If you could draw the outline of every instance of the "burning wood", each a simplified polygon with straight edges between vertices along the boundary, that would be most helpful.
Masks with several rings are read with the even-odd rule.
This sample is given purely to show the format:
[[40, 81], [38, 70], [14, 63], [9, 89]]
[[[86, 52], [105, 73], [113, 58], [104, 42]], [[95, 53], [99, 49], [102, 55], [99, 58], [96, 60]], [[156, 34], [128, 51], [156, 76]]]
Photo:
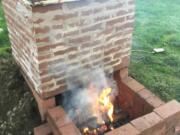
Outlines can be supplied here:
[[[93, 103], [93, 112], [94, 114], [92, 118], [87, 120], [85, 123], [83, 123], [79, 126], [83, 135], [102, 135], [107, 132], [112, 130], [121, 125], [125, 123], [124, 122], [128, 117], [127, 113], [122, 112], [119, 108], [119, 106], [115, 104], [115, 105], [112, 103], [117, 103], [112, 101], [112, 99], [116, 99], [112, 93], [112, 89], [110, 88], [104, 88], [98, 95], [98, 96], [94, 105]], [[92, 89], [91, 87], [91, 93], [94, 88]], [[94, 123], [93, 126], [92, 125], [91, 127], [92, 123]]]
[[[115, 115], [114, 113], [113, 117], [113, 121], [111, 122], [112, 121], [103, 122], [103, 124], [98, 124], [96, 128], [90, 128], [88, 127], [80, 128], [83, 135], [103, 135], [107, 132], [113, 130], [118, 127], [128, 122], [129, 122], [128, 114], [124, 112], [122, 112]], [[89, 125], [87, 124], [83, 123], [85, 124], [83, 125]]]
[[114, 107], [110, 100], [110, 96], [109, 95], [111, 94], [112, 90], [111, 88], [107, 88], [103, 90], [99, 97], [100, 110], [107, 113], [108, 116], [111, 122], [113, 121], [113, 116], [112, 118]]

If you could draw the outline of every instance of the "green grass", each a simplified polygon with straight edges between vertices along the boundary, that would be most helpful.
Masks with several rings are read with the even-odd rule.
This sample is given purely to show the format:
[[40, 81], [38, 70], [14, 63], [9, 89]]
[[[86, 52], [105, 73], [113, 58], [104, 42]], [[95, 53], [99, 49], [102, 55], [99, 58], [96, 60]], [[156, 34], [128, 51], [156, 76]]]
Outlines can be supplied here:
[[3, 10], [1, 2], [1, 0], [0, 1], [0, 29], [4, 29], [2, 30], [4, 31], [0, 32], [0, 57], [4, 57], [8, 55], [9, 55], [7, 50], [10, 48], [10, 44], [9, 40], [7, 27], [5, 19]]
[[[132, 60], [131, 58], [130, 75], [138, 80], [148, 88], [156, 94], [166, 101], [170, 100], [174, 98], [180, 101], [180, 0], [174, 0], [172, 1], [168, 0], [136, 0], [137, 5], [136, 16], [136, 20], [133, 43]], [[23, 135], [32, 134], [32, 128], [39, 124], [39, 119], [34, 100], [31, 94], [28, 90], [28, 88], [12, 58], [10, 51], [10, 44], [6, 25], [5, 20], [3, 13], [1, 3], [0, 6], [0, 28], [3, 28], [3, 32], [0, 35], [0, 106], [1, 110], [0, 115], [0, 134], [5, 135]], [[164, 53], [154, 54], [151, 53], [153, 48], [157, 48], [158, 47], [162, 47], [166, 50]]]
[[[137, 0], [136, 20], [133, 43], [133, 50], [131, 58], [130, 74], [142, 83], [156, 94], [166, 101], [170, 100], [174, 98], [180, 101], [180, 15], [180, 1], [178, 0], [168, 1], [170, 0], [152, 0], [147, 2], [146, 0]], [[153, 54], [151, 53], [153, 48], [161, 47], [165, 49], [165, 53]]]

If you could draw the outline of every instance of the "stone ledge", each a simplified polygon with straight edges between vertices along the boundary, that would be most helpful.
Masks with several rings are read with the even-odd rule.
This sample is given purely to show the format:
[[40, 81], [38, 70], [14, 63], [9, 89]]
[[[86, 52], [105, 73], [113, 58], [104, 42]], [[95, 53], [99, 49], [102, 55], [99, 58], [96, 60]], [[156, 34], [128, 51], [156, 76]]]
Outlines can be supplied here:
[[111, 132], [106, 133], [105, 135], [139, 135], [139, 131], [136, 129], [130, 124], [127, 124], [123, 126], [111, 131]]
[[43, 124], [35, 128], [34, 129], [34, 135], [48, 135], [52, 134], [52, 132], [48, 124], [49, 123], [44, 123], [46, 124]]

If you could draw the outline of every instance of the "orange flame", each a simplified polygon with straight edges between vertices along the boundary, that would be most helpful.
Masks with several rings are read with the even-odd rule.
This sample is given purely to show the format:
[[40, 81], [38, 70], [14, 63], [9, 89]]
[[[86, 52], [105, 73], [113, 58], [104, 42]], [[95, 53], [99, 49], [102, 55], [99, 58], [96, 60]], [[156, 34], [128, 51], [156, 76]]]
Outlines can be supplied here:
[[83, 129], [83, 133], [87, 133], [89, 130], [89, 128], [87, 127]]
[[100, 94], [99, 99], [98, 98], [100, 105], [105, 109], [103, 110], [107, 110], [107, 114], [111, 122], [113, 121], [113, 113], [114, 107], [110, 100], [110, 94], [112, 91], [112, 89], [110, 88], [105, 88], [105, 90], [104, 88]]

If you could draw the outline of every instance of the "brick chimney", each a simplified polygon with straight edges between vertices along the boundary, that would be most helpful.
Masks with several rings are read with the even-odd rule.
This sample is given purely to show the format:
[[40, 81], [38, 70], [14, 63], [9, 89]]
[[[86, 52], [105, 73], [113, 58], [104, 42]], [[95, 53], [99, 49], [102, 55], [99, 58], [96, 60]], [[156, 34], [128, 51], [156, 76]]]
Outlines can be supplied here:
[[134, 6], [135, 8], [134, 0], [72, 0], [68, 2], [55, 0], [50, 2], [50, 0], [39, 1], [19, 0], [4, 0], [3, 3], [9, 31], [10, 38], [12, 46], [12, 52], [15, 59], [20, 66], [29, 83], [33, 90], [39, 94], [43, 98], [48, 98], [56, 95], [66, 90], [66, 76], [65, 69], [79, 69], [89, 67], [100, 66], [107, 73], [113, 73], [114, 71], [121, 70], [128, 67], [130, 59], [131, 44], [134, 19]]

